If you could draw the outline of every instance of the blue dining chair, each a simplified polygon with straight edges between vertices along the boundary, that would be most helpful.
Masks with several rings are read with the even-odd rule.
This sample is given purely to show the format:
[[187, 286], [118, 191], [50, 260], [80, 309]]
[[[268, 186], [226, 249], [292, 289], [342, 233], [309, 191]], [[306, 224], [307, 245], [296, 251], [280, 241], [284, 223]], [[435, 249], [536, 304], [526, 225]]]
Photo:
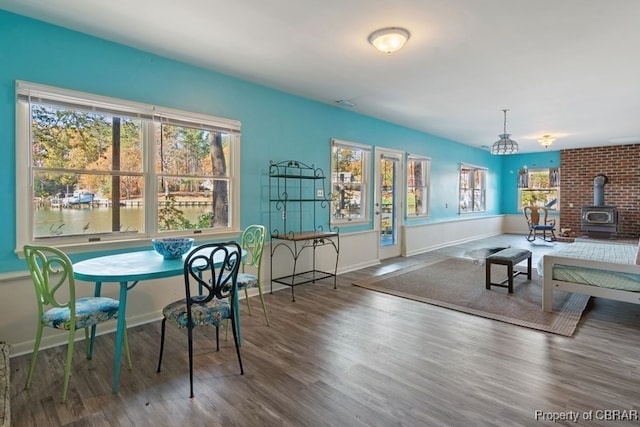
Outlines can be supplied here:
[[[23, 249], [25, 257], [35, 289], [38, 312], [38, 318], [35, 342], [25, 386], [25, 390], [30, 388], [38, 354], [44, 326], [68, 331], [68, 343], [62, 395], [62, 403], [66, 401], [73, 356], [75, 332], [79, 329], [85, 329], [85, 338], [86, 356], [89, 361], [92, 357], [93, 344], [89, 330], [98, 324], [119, 317], [119, 301], [106, 297], [85, 297], [76, 299], [76, 289], [72, 263], [66, 254], [58, 249], [46, 246], [25, 245]], [[129, 367], [132, 367], [127, 337], [125, 329], [123, 343]]]
[[193, 329], [197, 326], [210, 325], [216, 327], [216, 351], [219, 351], [219, 328], [225, 320], [230, 319], [241, 375], [244, 374], [241, 357], [234, 304], [229, 301], [237, 294], [237, 278], [242, 256], [241, 248], [236, 242], [201, 244], [186, 255], [184, 263], [184, 276], [185, 298], [171, 303], [164, 307], [161, 328], [161, 339], [157, 373], [161, 372], [161, 368], [165, 339], [166, 322], [168, 321], [179, 328], [187, 328], [190, 387], [190, 397], [194, 398], [193, 385]]

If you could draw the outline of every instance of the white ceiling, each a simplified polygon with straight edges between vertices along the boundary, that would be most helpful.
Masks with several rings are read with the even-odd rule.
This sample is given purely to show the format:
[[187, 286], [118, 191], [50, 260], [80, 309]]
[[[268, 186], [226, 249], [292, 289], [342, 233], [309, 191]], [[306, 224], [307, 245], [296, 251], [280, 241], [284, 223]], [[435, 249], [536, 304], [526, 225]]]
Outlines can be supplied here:
[[[520, 145], [520, 153], [545, 150], [535, 141], [546, 133], [558, 138], [551, 149], [640, 143], [640, 0], [230, 0], [0, 0], [0, 8], [16, 13], [227, 74], [329, 104], [345, 99], [357, 105], [350, 110], [478, 147], [491, 145], [503, 131], [503, 109], [508, 109], [507, 130]], [[371, 31], [392, 25], [407, 28], [412, 36], [402, 51], [389, 55], [378, 52], [366, 41]]]

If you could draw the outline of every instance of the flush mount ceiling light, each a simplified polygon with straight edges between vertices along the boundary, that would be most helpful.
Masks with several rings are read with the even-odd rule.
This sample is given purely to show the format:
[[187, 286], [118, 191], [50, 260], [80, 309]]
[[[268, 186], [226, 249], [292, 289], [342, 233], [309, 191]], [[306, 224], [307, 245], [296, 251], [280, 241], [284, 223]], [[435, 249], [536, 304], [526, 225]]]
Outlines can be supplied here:
[[514, 154], [518, 152], [518, 143], [508, 137], [512, 136], [506, 132], [506, 114], [508, 110], [504, 109], [503, 111], [504, 115], [504, 123], [503, 134], [499, 135], [500, 139], [493, 144], [491, 148], [491, 153], [495, 155], [505, 155]]
[[397, 51], [401, 49], [410, 37], [410, 33], [406, 29], [393, 27], [380, 29], [375, 31], [368, 37], [368, 41], [377, 49], [382, 52], [389, 54]]
[[543, 137], [537, 141], [543, 146], [543, 147], [548, 148], [556, 139], [547, 134], [548, 135], [543, 135]]

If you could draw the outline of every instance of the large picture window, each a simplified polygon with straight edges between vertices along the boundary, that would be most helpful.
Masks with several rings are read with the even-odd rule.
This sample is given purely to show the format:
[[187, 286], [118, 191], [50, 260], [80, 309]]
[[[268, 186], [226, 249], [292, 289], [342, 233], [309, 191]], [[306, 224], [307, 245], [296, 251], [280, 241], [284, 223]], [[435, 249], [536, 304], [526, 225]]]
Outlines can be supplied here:
[[28, 242], [69, 243], [124, 239], [137, 239], [176, 234], [218, 234], [238, 229], [238, 175], [240, 124], [234, 121], [22, 82], [17, 83], [17, 146], [18, 166], [17, 170], [18, 196], [18, 247]]
[[484, 212], [486, 209], [486, 183], [487, 169], [466, 164], [461, 164], [460, 168], [459, 183], [459, 209], [460, 213]]
[[367, 196], [368, 186], [368, 169], [370, 153], [370, 147], [364, 145], [333, 139], [331, 143], [331, 170], [332, 192], [331, 198], [332, 222], [362, 221], [367, 220], [368, 204]]
[[429, 188], [430, 166], [430, 159], [424, 156], [408, 155], [407, 160], [407, 209], [406, 213], [408, 217], [426, 217], [429, 213]]

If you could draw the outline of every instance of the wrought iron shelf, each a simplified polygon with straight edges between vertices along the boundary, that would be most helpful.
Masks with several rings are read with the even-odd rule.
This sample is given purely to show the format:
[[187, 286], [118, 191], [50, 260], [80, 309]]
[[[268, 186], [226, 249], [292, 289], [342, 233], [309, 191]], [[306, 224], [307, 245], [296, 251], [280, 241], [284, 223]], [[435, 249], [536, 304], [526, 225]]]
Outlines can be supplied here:
[[[273, 289], [273, 282], [291, 287], [292, 301], [295, 301], [294, 286], [329, 278], [333, 278], [334, 290], [337, 286], [336, 278], [339, 255], [339, 229], [330, 227], [330, 211], [331, 201], [326, 190], [326, 177], [321, 169], [295, 160], [279, 162], [270, 162], [269, 173], [269, 226], [272, 240], [271, 249], [271, 293]], [[281, 251], [289, 252], [292, 259], [291, 274], [277, 277], [273, 276], [274, 265], [273, 261], [274, 255]], [[322, 247], [331, 248], [335, 253], [335, 263], [332, 271], [320, 270], [316, 265], [316, 250]], [[307, 250], [312, 250], [311, 269], [299, 265], [300, 257]], [[306, 271], [298, 271], [303, 267]]]

